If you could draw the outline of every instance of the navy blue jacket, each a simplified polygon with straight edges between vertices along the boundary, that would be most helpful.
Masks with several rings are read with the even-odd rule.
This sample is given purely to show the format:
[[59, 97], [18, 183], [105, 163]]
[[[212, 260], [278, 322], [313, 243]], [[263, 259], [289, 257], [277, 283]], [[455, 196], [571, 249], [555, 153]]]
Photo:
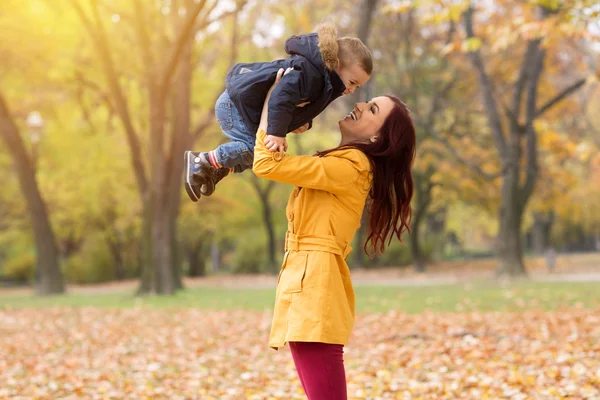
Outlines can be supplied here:
[[[291, 57], [270, 62], [244, 63], [235, 64], [227, 74], [226, 86], [229, 96], [252, 133], [257, 131], [265, 98], [276, 77], [277, 71], [281, 68], [286, 69], [291, 66], [295, 70], [284, 76], [272, 92], [269, 102], [268, 127], [267, 134], [285, 138], [287, 133], [308, 123], [312, 125], [312, 119], [318, 115], [334, 100], [343, 94], [346, 86], [336, 72], [327, 70], [318, 47], [318, 34], [312, 33], [304, 35], [290, 37], [285, 43], [285, 51]], [[295, 106], [306, 101], [311, 102], [302, 108]]]

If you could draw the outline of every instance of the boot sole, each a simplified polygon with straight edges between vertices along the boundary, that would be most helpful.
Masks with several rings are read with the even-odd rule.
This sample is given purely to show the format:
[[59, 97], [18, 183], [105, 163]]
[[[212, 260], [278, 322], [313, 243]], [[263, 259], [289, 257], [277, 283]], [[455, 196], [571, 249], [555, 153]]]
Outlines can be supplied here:
[[192, 156], [191, 151], [184, 151], [184, 161], [185, 165], [184, 169], [185, 171], [184, 180], [184, 184], [186, 192], [188, 196], [192, 201], [197, 202], [200, 198], [193, 190], [191, 185], [190, 178], [191, 177], [190, 170], [191, 161], [190, 156]]

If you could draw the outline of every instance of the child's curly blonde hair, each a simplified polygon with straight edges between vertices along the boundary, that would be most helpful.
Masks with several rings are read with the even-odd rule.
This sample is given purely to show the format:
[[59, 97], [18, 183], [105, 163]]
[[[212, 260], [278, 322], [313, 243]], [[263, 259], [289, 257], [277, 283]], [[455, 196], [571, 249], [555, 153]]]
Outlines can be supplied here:
[[366, 45], [360, 39], [348, 37], [337, 38], [337, 28], [331, 23], [324, 23], [317, 26], [316, 31], [319, 38], [319, 48], [326, 68], [331, 71], [353, 64], [358, 64], [367, 74], [372, 75], [373, 65], [372, 54]]

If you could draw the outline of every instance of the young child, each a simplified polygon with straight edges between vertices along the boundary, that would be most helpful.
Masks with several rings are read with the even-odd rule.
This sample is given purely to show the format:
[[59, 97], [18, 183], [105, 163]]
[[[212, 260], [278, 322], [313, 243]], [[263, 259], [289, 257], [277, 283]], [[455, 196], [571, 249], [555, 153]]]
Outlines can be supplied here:
[[371, 52], [358, 38], [337, 38], [336, 28], [331, 24], [318, 25], [315, 33], [290, 37], [285, 44], [285, 51], [291, 57], [270, 62], [240, 63], [233, 66], [227, 74], [225, 91], [216, 102], [215, 112], [219, 125], [230, 141], [209, 152], [199, 152], [185, 151], [184, 183], [186, 191], [192, 201], [198, 201], [202, 195], [209, 196], [214, 192], [216, 184], [230, 173], [240, 173], [252, 167], [255, 138], [265, 98], [275, 79], [279, 69], [293, 68], [274, 89], [268, 104], [269, 110], [266, 144], [270, 151], [287, 151], [286, 136], [288, 132], [301, 133], [311, 128], [313, 118], [320, 114], [332, 101], [344, 94], [350, 94], [369, 80], [373, 66]]

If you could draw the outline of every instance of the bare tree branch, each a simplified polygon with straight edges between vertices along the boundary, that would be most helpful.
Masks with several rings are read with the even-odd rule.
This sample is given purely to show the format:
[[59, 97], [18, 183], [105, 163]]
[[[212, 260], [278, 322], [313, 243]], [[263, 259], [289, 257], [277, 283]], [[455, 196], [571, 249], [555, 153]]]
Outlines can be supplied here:
[[74, 81], [80, 84], [82, 87], [90, 89], [103, 101], [109, 110], [109, 112], [114, 113], [114, 107], [110, 98], [109, 94], [104, 91], [98, 84], [90, 80], [85, 77], [81, 70], [75, 70], [75, 76]]
[[600, 147], [600, 130], [595, 126], [588, 113], [586, 111], [585, 116], [585, 118], [586, 128], [592, 131], [593, 134], [591, 136], [592, 140], [595, 142], [596, 146]]
[[212, 123], [214, 119], [214, 105], [204, 116], [198, 125], [194, 129], [192, 132], [192, 143], [196, 141], [201, 137], [202, 137], [206, 130]]
[[84, 91], [83, 87], [78, 87], [76, 90], [76, 94], [77, 102], [81, 110], [83, 118], [86, 122], [90, 128], [93, 135], [96, 135], [98, 131], [91, 117], [90, 111], [85, 101], [84, 96]]
[[170, 80], [174, 73], [184, 44], [186, 40], [189, 40], [192, 35], [196, 20], [196, 18], [205, 5], [206, 0], [201, 0], [195, 7], [190, 14], [187, 20], [184, 24], [177, 38], [172, 52], [166, 64], [162, 74], [158, 88], [159, 98], [166, 94]]
[[454, 86], [458, 80], [458, 77], [456, 71], [453, 71], [453, 75], [452, 79], [447, 82], [440, 90], [432, 94], [432, 101], [431, 105], [430, 110], [427, 115], [427, 119], [426, 124], [433, 120], [434, 116], [439, 112], [442, 100], [445, 99], [448, 93]]
[[528, 76], [529, 67], [537, 51], [539, 44], [539, 40], [532, 40], [528, 42], [526, 51], [522, 62], [520, 68], [519, 75], [514, 87], [512, 104], [510, 109], [513, 115], [518, 116], [520, 113], [521, 106], [522, 96]]
[[535, 114], [533, 119], [536, 119], [542, 115], [552, 107], [577, 90], [583, 86], [586, 82], [588, 78], [582, 78], [572, 84], [566, 88], [553, 98], [541, 107], [539, 109]]
[[362, 39], [365, 45], [368, 45], [367, 41], [369, 36], [372, 19], [372, 16], [376, 8], [377, 4], [377, 0], [363, 0], [361, 7], [361, 16], [358, 29], [357, 36]]
[[[478, 49], [469, 53], [469, 56], [473, 65], [478, 72], [478, 76], [483, 94], [485, 106], [487, 110], [488, 121], [495, 144], [500, 154], [501, 159], [505, 159], [507, 148], [503, 127], [496, 99], [493, 93], [493, 85], [487, 74], [480, 50]], [[464, 14], [464, 19], [467, 36], [470, 39], [476, 37], [473, 28], [473, 17], [474, 11], [472, 5]]]
[[256, 176], [257, 175], [251, 174], [251, 182], [253, 186], [256, 190], [258, 195], [263, 199], [267, 199], [271, 191], [275, 186], [276, 182], [272, 180], [268, 180], [266, 185], [261, 185], [261, 179]]
[[[205, 22], [209, 21], [210, 14], [214, 11], [214, 10], [218, 4], [218, 1], [214, 1], [209, 7], [205, 9], [205, 10], [200, 18], [198, 18], [199, 23], [194, 30], [197, 32], [202, 30], [207, 26], [210, 24]], [[219, 17], [214, 19], [217, 20], [221, 18]], [[211, 21], [211, 23], [213, 22], [215, 21]]]
[[488, 181], [493, 180], [501, 176], [500, 172], [496, 174], [491, 174], [486, 172], [478, 165], [463, 157], [453, 145], [445, 138], [440, 135], [433, 129], [431, 129], [430, 133], [432, 137], [442, 143], [458, 162], [463, 165], [475, 172], [483, 178]]
[[85, 29], [86, 29], [94, 41], [96, 41], [96, 33], [94, 29], [94, 24], [91, 19], [87, 16], [81, 7], [78, 0], [70, 0], [71, 3], [83, 24]]
[[535, 44], [531, 46], [533, 55], [530, 60], [529, 67], [530, 71], [528, 72], [529, 78], [527, 82], [527, 92], [526, 115], [527, 121], [526, 128], [526, 155], [527, 159], [526, 170], [526, 178], [525, 182], [520, 190], [520, 195], [523, 199], [527, 199], [531, 196], [537, 180], [538, 172], [537, 147], [537, 139], [535, 130], [533, 123], [536, 114], [537, 92], [539, 84], [539, 80], [543, 70], [543, 64], [546, 53], [546, 50], [540, 48], [540, 39], [529, 42]]
[[448, 34], [446, 39], [445, 44], [450, 44], [452, 41], [456, 32], [456, 24], [454, 20], [450, 20], [450, 25], [448, 30]]
[[[414, 10], [410, 9], [408, 13], [406, 13], [406, 18], [401, 25], [405, 26], [405, 30], [401, 34], [404, 39], [404, 69], [409, 68], [408, 78], [410, 82], [407, 95], [408, 94], [414, 104], [418, 104], [418, 85], [416, 79], [416, 74], [412, 70], [412, 59], [411, 55], [413, 51], [413, 48], [411, 40], [413, 36], [412, 34], [414, 22]], [[417, 106], [417, 113], [419, 108]]]
[[230, 11], [225, 12], [216, 17], [212, 19], [204, 19], [197, 25], [196, 30], [197, 31], [203, 30], [204, 29], [208, 26], [213, 23], [224, 19], [230, 16], [238, 14], [241, 9], [237, 7], [237, 9]]
[[[110, 15], [116, 14], [119, 15], [119, 20], [122, 22], [128, 21], [133, 22], [136, 17], [131, 13], [126, 12], [123, 8], [119, 9], [113, 6], [113, 4], [104, 1], [98, 4], [98, 8], [103, 11]], [[122, 5], [120, 1], [117, 5]]]
[[[223, 91], [226, 89], [224, 85], [217, 93], [214, 100], [211, 104], [213, 105], [193, 131], [192, 134], [193, 141], [198, 140], [212, 122], [215, 109], [214, 110], [214, 105]], [[229, 65], [233, 65], [237, 57], [237, 50], [239, 46], [237, 16], [240, 10], [239, 6], [234, 12], [224, 14], [233, 15], [234, 19], [233, 24], [233, 30], [231, 40], [231, 49]], [[245, 0], [240, 4], [246, 4]]]
[[144, 69], [146, 70], [147, 87], [152, 91], [152, 85], [155, 80], [156, 67], [155, 65], [154, 58], [151, 51], [152, 47], [147, 29], [148, 23], [142, 4], [140, 0], [134, 0], [135, 9], [136, 11], [135, 24], [141, 51]]
[[81, 7], [78, 0], [70, 0], [86, 29], [95, 43], [111, 95], [114, 101], [114, 105], [121, 121], [124, 127], [131, 153], [131, 160], [139, 192], [143, 196], [148, 187], [145, 170], [142, 161], [141, 148], [137, 134], [133, 125], [126, 98], [120, 85], [108, 40], [106, 32], [103, 26], [96, 7], [96, 1], [92, 2], [92, 7], [95, 23], [87, 16]]
[[506, 116], [507, 116], [510, 121], [511, 125], [511, 132], [517, 133], [521, 133], [522, 131], [522, 127], [517, 117], [518, 113], [513, 112], [504, 102], [502, 102], [502, 106]]
[[231, 40], [231, 44], [230, 46], [231, 50], [229, 62], [229, 65], [233, 65], [237, 58], [239, 44], [239, 40], [238, 17], [238, 13], [239, 9], [236, 9], [236, 12], [232, 14], [233, 16], [233, 23]]

